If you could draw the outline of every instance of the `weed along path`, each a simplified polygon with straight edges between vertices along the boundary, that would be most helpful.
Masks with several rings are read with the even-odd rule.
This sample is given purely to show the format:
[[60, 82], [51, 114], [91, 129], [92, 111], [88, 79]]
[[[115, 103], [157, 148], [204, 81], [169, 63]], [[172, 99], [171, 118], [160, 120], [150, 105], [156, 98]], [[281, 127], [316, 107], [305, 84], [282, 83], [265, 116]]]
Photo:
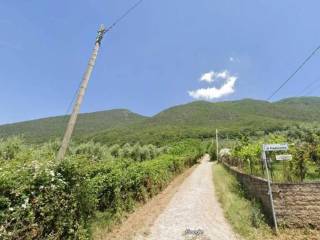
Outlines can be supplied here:
[[165, 209], [158, 217], [148, 231], [141, 235], [135, 237], [134, 240], [209, 240], [230, 240], [239, 239], [233, 232], [223, 215], [223, 211], [221, 208], [215, 195], [212, 171], [212, 164], [209, 160], [209, 156], [205, 156], [201, 163], [180, 186]]

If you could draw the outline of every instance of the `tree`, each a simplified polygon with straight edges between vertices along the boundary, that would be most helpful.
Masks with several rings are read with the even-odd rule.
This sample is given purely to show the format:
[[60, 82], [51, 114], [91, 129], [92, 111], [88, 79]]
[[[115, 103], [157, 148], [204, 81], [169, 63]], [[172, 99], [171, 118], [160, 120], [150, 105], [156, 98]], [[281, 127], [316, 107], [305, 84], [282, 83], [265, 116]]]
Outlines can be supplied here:
[[141, 161], [141, 147], [139, 143], [136, 143], [133, 147], [131, 153], [131, 158], [136, 161]]
[[294, 171], [295, 175], [299, 178], [301, 182], [303, 182], [306, 176], [308, 169], [307, 165], [307, 161], [309, 158], [309, 156], [308, 145], [304, 143], [305, 144], [300, 144], [295, 148], [293, 156], [294, 156]]
[[120, 148], [120, 146], [118, 144], [114, 144], [116, 145], [111, 146], [109, 150], [111, 155], [116, 158], [118, 158], [120, 155], [120, 150], [119, 152]]

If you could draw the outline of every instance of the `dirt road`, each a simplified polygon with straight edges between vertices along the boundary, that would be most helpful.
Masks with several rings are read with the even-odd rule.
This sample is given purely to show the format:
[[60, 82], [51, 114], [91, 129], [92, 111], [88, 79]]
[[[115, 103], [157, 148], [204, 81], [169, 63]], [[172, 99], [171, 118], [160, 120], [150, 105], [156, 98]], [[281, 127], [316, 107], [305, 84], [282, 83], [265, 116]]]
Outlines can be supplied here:
[[215, 196], [212, 175], [212, 164], [209, 160], [207, 155], [202, 162], [186, 180], [182, 184], [168, 205], [159, 216], [151, 227], [147, 234], [134, 237], [137, 240], [210, 240], [231, 240], [238, 239], [225, 219], [219, 203]]

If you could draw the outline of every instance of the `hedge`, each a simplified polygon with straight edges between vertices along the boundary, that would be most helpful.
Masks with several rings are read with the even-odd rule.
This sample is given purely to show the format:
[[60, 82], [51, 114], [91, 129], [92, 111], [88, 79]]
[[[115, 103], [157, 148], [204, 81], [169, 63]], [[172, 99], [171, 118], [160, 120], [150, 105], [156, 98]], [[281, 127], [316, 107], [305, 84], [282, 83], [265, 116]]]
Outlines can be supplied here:
[[172, 151], [167, 154], [161, 155], [155, 159], [141, 162], [130, 160], [119, 159], [110, 161], [93, 162], [77, 156], [70, 156], [64, 161], [60, 163], [50, 162], [43, 164], [32, 162], [24, 162], [12, 160], [10, 164], [4, 164], [0, 169], [0, 239], [90, 239], [90, 224], [98, 213], [106, 213], [105, 216], [116, 219], [121, 218], [122, 214], [132, 210], [137, 202], [143, 202], [161, 191], [174, 177], [185, 169], [195, 164], [198, 158], [202, 153], [199, 145], [188, 142], [172, 148]]

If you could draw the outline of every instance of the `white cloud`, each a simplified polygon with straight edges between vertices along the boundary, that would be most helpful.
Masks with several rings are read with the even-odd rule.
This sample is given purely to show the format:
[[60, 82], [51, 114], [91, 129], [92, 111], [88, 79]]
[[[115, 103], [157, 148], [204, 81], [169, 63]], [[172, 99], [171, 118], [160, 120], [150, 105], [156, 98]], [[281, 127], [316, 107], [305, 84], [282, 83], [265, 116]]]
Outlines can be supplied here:
[[203, 88], [188, 92], [190, 96], [196, 99], [204, 99], [209, 100], [222, 97], [233, 93], [235, 92], [235, 84], [238, 78], [235, 76], [230, 74], [229, 71], [225, 70], [226, 71], [218, 72], [211, 72], [203, 74], [200, 80], [202, 81], [206, 81], [210, 83], [211, 83], [219, 79], [224, 80], [224, 84], [220, 87], [215, 87]]
[[216, 78], [219, 79], [227, 80], [230, 76], [230, 73], [226, 70], [221, 72], [216, 73]]
[[204, 81], [209, 82], [209, 83], [214, 81], [213, 78], [215, 73], [212, 71], [207, 73], [206, 73], [201, 76], [200, 81]]
[[236, 60], [232, 57], [230, 57], [229, 60], [230, 62], [234, 62]]
[[204, 81], [210, 83], [212, 83], [220, 79], [224, 80], [228, 80], [227, 79], [230, 75], [230, 73], [226, 70], [225, 70], [221, 72], [216, 72], [212, 71], [207, 73], [205, 73], [201, 76], [200, 81]]

